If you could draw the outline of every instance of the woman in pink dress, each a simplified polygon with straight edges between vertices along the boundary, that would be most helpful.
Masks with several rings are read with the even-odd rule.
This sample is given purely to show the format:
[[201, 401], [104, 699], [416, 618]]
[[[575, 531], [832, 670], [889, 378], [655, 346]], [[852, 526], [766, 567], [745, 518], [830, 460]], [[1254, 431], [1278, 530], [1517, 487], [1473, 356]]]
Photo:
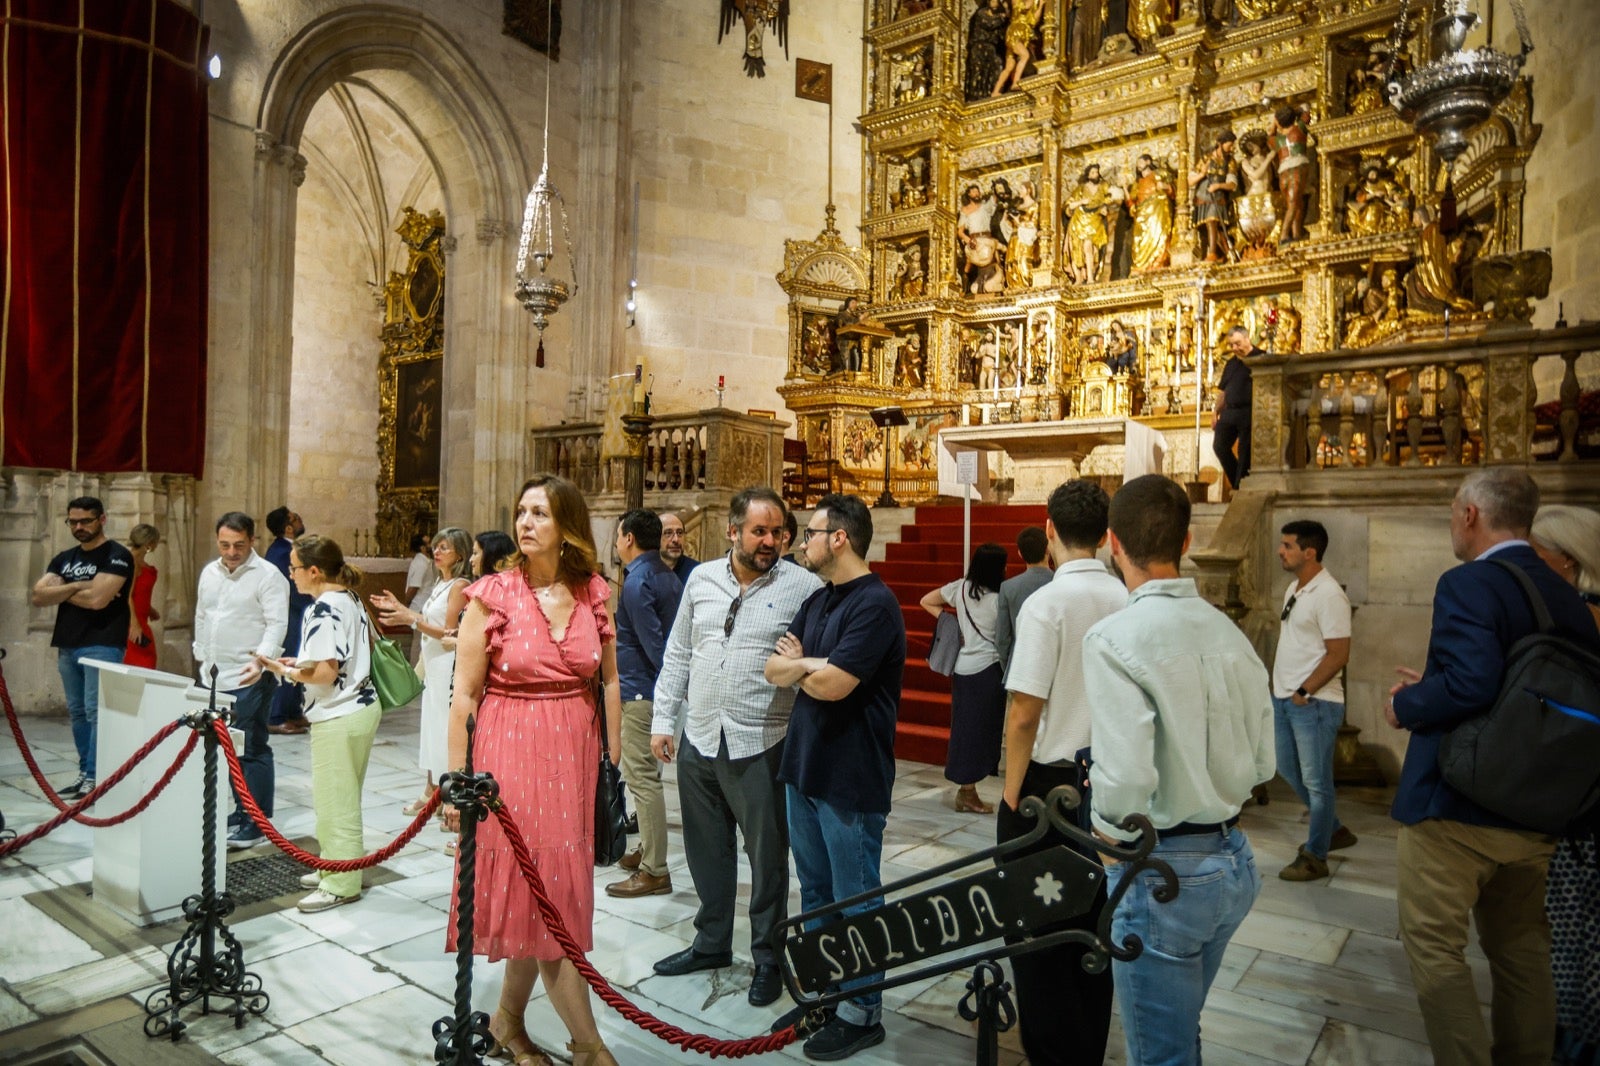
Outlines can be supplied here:
[[[515, 511], [516, 565], [482, 578], [467, 589], [468, 606], [460, 627], [450, 719], [449, 766], [465, 766], [467, 718], [476, 715], [472, 766], [495, 777], [502, 801], [515, 818], [567, 929], [586, 952], [593, 947], [593, 821], [601, 726], [592, 686], [597, 672], [604, 683], [604, 710], [612, 760], [620, 759], [621, 706], [607, 580], [599, 572], [587, 507], [579, 489], [558, 477], [540, 475], [524, 485]], [[477, 827], [474, 952], [507, 962], [499, 1005], [489, 1027], [496, 1044], [520, 1066], [551, 1061], [528, 1039], [523, 1016], [535, 982], [543, 977], [551, 1002], [568, 1030], [575, 1066], [614, 1066], [615, 1060], [600, 1039], [583, 978], [550, 935], [495, 817]], [[460, 814], [451, 807], [444, 816], [447, 829], [458, 829]], [[446, 950], [455, 951], [454, 903]]]
[[146, 561], [148, 554], [159, 546], [160, 532], [154, 525], [138, 524], [129, 532], [128, 546], [134, 558], [134, 571], [131, 591], [129, 636], [123, 663], [150, 669], [157, 668], [157, 653], [150, 622], [160, 620], [160, 612], [152, 606], [153, 589], [160, 572]]

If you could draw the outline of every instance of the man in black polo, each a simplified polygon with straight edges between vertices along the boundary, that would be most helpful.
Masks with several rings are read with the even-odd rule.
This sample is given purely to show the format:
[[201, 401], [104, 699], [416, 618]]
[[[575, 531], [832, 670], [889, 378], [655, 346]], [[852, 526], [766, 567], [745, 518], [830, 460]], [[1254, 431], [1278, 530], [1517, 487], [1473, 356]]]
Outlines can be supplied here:
[[[1264, 353], [1253, 347], [1248, 330], [1240, 325], [1228, 330], [1226, 344], [1233, 357], [1224, 365], [1214, 396], [1213, 425], [1213, 450], [1230, 485], [1236, 489], [1249, 472], [1251, 455], [1252, 391], [1250, 361]], [[1237, 460], [1234, 455], [1235, 442], [1238, 447]]]
[[[800, 884], [802, 909], [808, 912], [881, 886], [880, 857], [895, 768], [893, 746], [906, 650], [904, 619], [896, 597], [864, 561], [873, 533], [869, 508], [857, 496], [824, 495], [800, 539], [802, 563], [829, 583], [806, 600], [765, 666], [765, 677], [774, 684], [799, 686], [779, 777], [786, 784], [790, 843]], [[850, 998], [803, 1047], [807, 1058], [822, 1061], [841, 1060], [883, 1041], [881, 993]], [[849, 914], [868, 908], [861, 904], [840, 913]]]

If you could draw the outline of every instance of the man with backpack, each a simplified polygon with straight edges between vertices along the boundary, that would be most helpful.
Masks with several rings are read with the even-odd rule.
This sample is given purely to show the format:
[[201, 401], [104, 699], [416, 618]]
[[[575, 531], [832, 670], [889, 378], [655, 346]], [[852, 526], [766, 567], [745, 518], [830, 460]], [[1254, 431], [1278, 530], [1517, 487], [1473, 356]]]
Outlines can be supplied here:
[[[1426, 668], [1421, 674], [1403, 667], [1384, 712], [1391, 726], [1411, 733], [1391, 814], [1402, 824], [1398, 840], [1398, 898], [1400, 929], [1430, 1044], [1438, 1064], [1549, 1063], [1554, 1052], [1555, 1000], [1550, 965], [1550, 933], [1544, 910], [1546, 871], [1556, 838], [1482, 806], [1445, 781], [1439, 760], [1441, 745], [1451, 731], [1486, 715], [1500, 700], [1510, 652], [1519, 641], [1539, 631], [1535, 610], [1510, 564], [1524, 572], [1547, 609], [1557, 633], [1581, 649], [1600, 652], [1600, 632], [1577, 592], [1539, 559], [1526, 540], [1539, 500], [1538, 488], [1523, 470], [1492, 466], [1467, 475], [1452, 502], [1450, 524], [1453, 554], [1464, 564], [1443, 573], [1436, 588]], [[1484, 1025], [1469, 966], [1464, 956], [1469, 918], [1474, 919], [1494, 976], [1492, 1041]], [[1516, 760], [1507, 753], [1507, 774]]]

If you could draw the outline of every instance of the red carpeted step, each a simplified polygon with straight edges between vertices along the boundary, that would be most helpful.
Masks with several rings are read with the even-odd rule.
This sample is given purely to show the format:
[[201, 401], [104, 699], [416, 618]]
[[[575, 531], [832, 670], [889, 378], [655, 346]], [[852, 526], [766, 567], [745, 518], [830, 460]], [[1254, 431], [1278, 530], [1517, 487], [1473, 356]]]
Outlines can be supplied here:
[[947, 684], [944, 691], [903, 688], [899, 707], [898, 720], [902, 722], [933, 726], [948, 729], [950, 721], [950, 695]]
[[918, 690], [931, 693], [942, 693], [944, 698], [948, 703], [950, 691], [950, 679], [931, 670], [927, 665], [925, 649], [913, 659], [909, 652], [903, 675], [902, 690]]
[[948, 752], [948, 729], [902, 722], [897, 728], [894, 750], [895, 758], [940, 766], [945, 763]]

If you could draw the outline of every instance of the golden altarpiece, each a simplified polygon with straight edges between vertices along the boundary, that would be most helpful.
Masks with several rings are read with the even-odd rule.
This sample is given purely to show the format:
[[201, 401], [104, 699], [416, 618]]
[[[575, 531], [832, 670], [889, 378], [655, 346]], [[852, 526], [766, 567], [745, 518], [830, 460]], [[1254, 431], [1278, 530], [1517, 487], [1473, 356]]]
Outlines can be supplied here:
[[[1397, 33], [1401, 4], [1353, 0], [982, 0], [870, 0], [866, 41], [862, 245], [848, 245], [829, 216], [815, 240], [787, 240], [780, 283], [790, 297], [788, 373], [781, 390], [811, 457], [834, 460], [847, 490], [881, 488], [885, 437], [868, 416], [877, 405], [902, 405], [910, 424], [888, 433], [895, 496], [912, 502], [937, 496], [937, 432], [946, 426], [1131, 417], [1169, 434], [1168, 473], [1195, 478], [1197, 401], [1203, 413], [1226, 358], [1225, 333], [1242, 324], [1261, 350], [1285, 355], [1431, 339], [1483, 329], [1489, 318], [1471, 298], [1473, 260], [1521, 249], [1522, 169], [1538, 138], [1527, 80], [1520, 81], [1448, 173], [1430, 144], [1384, 102], [1387, 81], [1432, 58], [1424, 4]], [[892, 335], [879, 338], [844, 327], [863, 321]], [[1387, 381], [1388, 395], [1406, 396], [1408, 381]]]
[[391, 272], [383, 290], [384, 319], [378, 368], [379, 398], [376, 540], [379, 554], [395, 557], [410, 556], [410, 539], [419, 532], [431, 537], [438, 527], [443, 405], [444, 257], [445, 222], [439, 211], [425, 215], [407, 206], [396, 230], [408, 252], [405, 270]]

